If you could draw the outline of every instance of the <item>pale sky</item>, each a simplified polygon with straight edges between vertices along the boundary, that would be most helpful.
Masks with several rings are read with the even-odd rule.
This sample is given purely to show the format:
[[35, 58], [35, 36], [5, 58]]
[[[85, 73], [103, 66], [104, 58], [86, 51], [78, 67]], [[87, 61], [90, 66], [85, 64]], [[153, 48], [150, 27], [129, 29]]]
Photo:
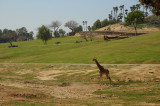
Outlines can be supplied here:
[[64, 24], [68, 21], [73, 20], [77, 21], [80, 25], [82, 25], [82, 21], [88, 21], [88, 25], [92, 26], [94, 22], [98, 19], [102, 20], [109, 17], [108, 16], [108, 15], [113, 8], [113, 7], [123, 5], [123, 3], [128, 10], [130, 6], [140, 3], [137, 1], [139, 0], [0, 0], [0, 29], [4, 29], [5, 28], [14, 30], [18, 28], [25, 27], [30, 31], [34, 31], [34, 32], [36, 36], [36, 29], [43, 24], [44, 25], [49, 25], [53, 21], [59, 20], [62, 24], [61, 28], [62, 28], [67, 31], [71, 31], [67, 28], [64, 28]]

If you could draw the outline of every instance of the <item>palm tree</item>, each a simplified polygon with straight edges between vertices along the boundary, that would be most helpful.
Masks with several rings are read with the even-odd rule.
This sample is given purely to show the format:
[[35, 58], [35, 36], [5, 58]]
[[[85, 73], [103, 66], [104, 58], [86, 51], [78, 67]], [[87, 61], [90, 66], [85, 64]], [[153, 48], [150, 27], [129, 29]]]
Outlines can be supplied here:
[[135, 12], [136, 8], [136, 5], [133, 5], [133, 9]]
[[113, 7], [114, 15], [114, 19], [116, 19], [116, 7]]
[[116, 20], [118, 20], [118, 16], [117, 15], [118, 11], [118, 7], [115, 7], [116, 16]]
[[123, 5], [122, 5], [120, 6], [119, 7], [121, 11], [122, 14]]
[[125, 15], [128, 15], [128, 9], [125, 10]]
[[131, 11], [132, 12], [136, 10], [136, 6], [134, 5], [130, 7]]
[[[124, 10], [124, 5], [122, 5], [118, 8], [120, 8], [122, 14], [122, 18], [125, 17]], [[122, 11], [123, 11], [123, 12], [122, 13]], [[120, 15], [120, 14], [119, 13], [119, 15]], [[121, 19], [121, 21], [122, 21], [122, 20]]]
[[118, 21], [122, 21], [123, 15], [123, 13], [119, 13], [118, 17]]
[[140, 10], [141, 6], [140, 4], [136, 4], [136, 9], [139, 10]]
[[131, 5], [130, 9], [132, 13], [133, 11], [133, 7]]
[[122, 5], [123, 13], [123, 17], [125, 21], [125, 16], [124, 9], [124, 5]]
[[112, 20], [112, 16], [113, 15], [109, 14], [109, 20]]
[[113, 12], [112, 10], [110, 16], [111, 14], [111, 20], [113, 20]]

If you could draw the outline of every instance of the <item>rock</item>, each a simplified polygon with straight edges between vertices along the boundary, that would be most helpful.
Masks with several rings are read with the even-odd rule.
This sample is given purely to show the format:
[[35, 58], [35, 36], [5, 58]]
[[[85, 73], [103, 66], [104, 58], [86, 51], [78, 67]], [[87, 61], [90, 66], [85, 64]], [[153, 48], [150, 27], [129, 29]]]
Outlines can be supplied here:
[[101, 96], [102, 99], [103, 97], [103, 99], [108, 97], [104, 96]]
[[24, 81], [24, 83], [32, 83], [29, 81]]
[[51, 68], [55, 66], [51, 65], [50, 68], [51, 66]]
[[149, 92], [152, 92], [152, 90], [149, 90]]

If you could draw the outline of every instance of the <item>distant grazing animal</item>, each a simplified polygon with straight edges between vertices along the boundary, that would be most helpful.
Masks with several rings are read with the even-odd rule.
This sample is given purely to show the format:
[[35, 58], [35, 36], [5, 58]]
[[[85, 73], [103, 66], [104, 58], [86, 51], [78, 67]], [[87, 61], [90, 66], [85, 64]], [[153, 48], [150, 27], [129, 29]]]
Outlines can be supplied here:
[[82, 43], [82, 41], [76, 41], [76, 43]]
[[60, 44], [62, 42], [55, 42], [55, 44]]
[[109, 79], [111, 85], [111, 79], [109, 75], [109, 70], [104, 68], [105, 67], [101, 66], [97, 60], [97, 59], [94, 58], [93, 61], [95, 61], [98, 68], [99, 68], [100, 78], [101, 79], [103, 74], [105, 74], [107, 78], [108, 79]]

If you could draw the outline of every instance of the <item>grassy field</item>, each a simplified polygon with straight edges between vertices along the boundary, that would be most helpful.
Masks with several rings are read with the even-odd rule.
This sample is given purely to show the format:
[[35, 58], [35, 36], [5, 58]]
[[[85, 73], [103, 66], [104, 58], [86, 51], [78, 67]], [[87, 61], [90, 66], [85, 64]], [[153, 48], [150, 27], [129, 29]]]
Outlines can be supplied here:
[[110, 70], [110, 75], [112, 79], [112, 85], [110, 85], [108, 80], [106, 80], [104, 76], [102, 81], [99, 80], [99, 74], [95, 65], [83, 65], [61, 64], [0, 64], [0, 105], [9, 106], [64, 106], [68, 105], [77, 106], [96, 106], [119, 105], [125, 105], [123, 106], [136, 105], [140, 106], [145, 105], [160, 105], [160, 74], [160, 65], [103, 65]]
[[[82, 39], [77, 37], [73, 37], [55, 38], [49, 41], [48, 45], [44, 46], [42, 41], [38, 40], [32, 41], [20, 42], [12, 43], [20, 46], [17, 48], [7, 48], [8, 44], [8, 43], [4, 44], [0, 43], [0, 62], [3, 63], [92, 63], [93, 56], [94, 57], [95, 57], [102, 63], [117, 63], [121, 64], [126, 63], [160, 63], [160, 32], [149, 34], [148, 34], [129, 38], [120, 40], [113, 40], [108, 42], [104, 41], [101, 39], [97, 40], [97, 39], [92, 42], [87, 42], [83, 41], [83, 43], [75, 43], [76, 40], [84, 40]], [[60, 45], [56, 45], [54, 44], [58, 41], [62, 43]]]
[[[43, 42], [39, 40], [22, 42], [14, 42], [14, 44], [20, 46], [17, 48], [7, 48], [8, 44], [0, 44], [0, 105], [9, 106], [64, 106], [68, 105], [77, 106], [97, 106], [120, 105], [128, 106], [131, 105], [160, 105], [160, 58], [160, 32], [156, 32], [158, 33], [149, 34], [118, 40], [105, 41], [101, 38], [95, 38], [93, 42], [85, 42], [84, 40], [78, 37], [70, 37], [56, 38], [49, 41], [47, 45], [43, 45]], [[98, 69], [94, 62], [92, 60], [95, 56], [100, 63], [116, 63], [108, 65], [103, 64], [104, 67], [110, 69], [110, 76], [112, 80], [112, 84], [110, 85], [108, 80], [103, 76], [102, 80], [99, 79]], [[124, 63], [139, 63], [141, 64], [133, 64], [127, 65]], [[75, 43], [75, 41], [79, 41], [83, 40], [83, 43]], [[55, 42], [60, 42], [62, 43], [56, 46]], [[153, 64], [143, 64], [141, 63], [151, 63]], [[94, 63], [94, 64], [86, 64], [88, 63]]]

